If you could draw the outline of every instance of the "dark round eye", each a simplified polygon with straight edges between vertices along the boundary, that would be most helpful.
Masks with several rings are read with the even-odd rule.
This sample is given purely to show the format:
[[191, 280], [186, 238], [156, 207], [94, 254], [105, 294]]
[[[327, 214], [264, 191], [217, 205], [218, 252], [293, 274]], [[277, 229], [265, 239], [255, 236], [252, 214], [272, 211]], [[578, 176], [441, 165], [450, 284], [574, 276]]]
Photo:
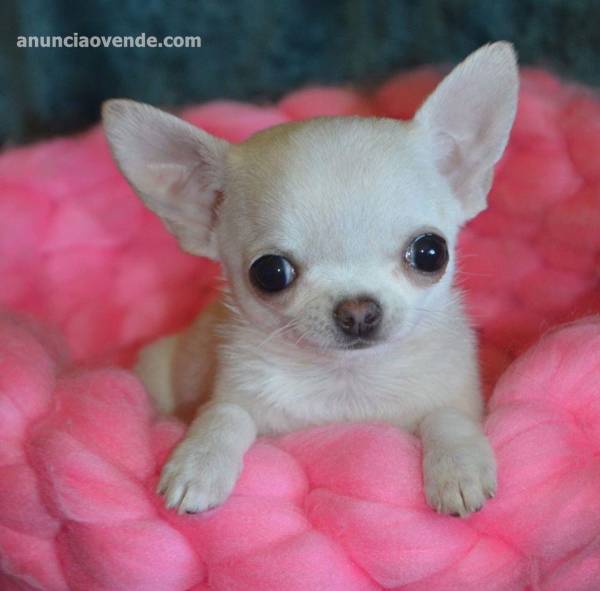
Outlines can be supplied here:
[[444, 268], [448, 261], [448, 251], [446, 241], [441, 237], [435, 234], [427, 233], [418, 236], [412, 240], [406, 253], [406, 259], [412, 268], [424, 273], [434, 273], [438, 272]]
[[249, 273], [250, 279], [254, 286], [263, 291], [268, 292], [278, 292], [288, 287], [293, 281], [295, 277], [295, 270], [291, 263], [285, 258], [279, 255], [263, 255], [252, 263]]

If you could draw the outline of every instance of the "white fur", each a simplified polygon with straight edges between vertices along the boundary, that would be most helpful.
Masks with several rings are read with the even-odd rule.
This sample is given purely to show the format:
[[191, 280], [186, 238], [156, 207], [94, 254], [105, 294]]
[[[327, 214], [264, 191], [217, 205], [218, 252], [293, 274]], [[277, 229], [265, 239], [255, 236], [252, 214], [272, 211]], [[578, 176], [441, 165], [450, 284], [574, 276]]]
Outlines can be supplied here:
[[[227, 498], [241, 469], [244, 454], [258, 434], [275, 434], [334, 421], [386, 421], [420, 434], [423, 443], [425, 491], [429, 504], [439, 511], [464, 515], [479, 508], [496, 489], [495, 461], [480, 424], [482, 410], [475, 342], [454, 283], [454, 247], [460, 225], [484, 208], [494, 166], [504, 150], [515, 113], [518, 81], [514, 54], [509, 44], [499, 43], [484, 47], [457, 66], [409, 123], [373, 118], [324, 118], [276, 126], [234, 147], [154, 108], [129, 101], [109, 101], [103, 111], [107, 136], [122, 171], [147, 205], [162, 217], [187, 251], [221, 260], [229, 291], [186, 331], [145, 349], [137, 370], [162, 409], [182, 410], [196, 400], [204, 402], [184, 439], [164, 467], [159, 486], [168, 506], [193, 513], [219, 504]], [[367, 348], [349, 351], [333, 320], [332, 310], [339, 300], [366, 294], [380, 302], [384, 315], [376, 343]], [[405, 264], [404, 254], [412, 236], [431, 230], [445, 237], [452, 256], [442, 277], [424, 277]], [[248, 280], [249, 265], [259, 256], [272, 253], [285, 255], [296, 264], [297, 278], [289, 288], [278, 295], [262, 295]]]

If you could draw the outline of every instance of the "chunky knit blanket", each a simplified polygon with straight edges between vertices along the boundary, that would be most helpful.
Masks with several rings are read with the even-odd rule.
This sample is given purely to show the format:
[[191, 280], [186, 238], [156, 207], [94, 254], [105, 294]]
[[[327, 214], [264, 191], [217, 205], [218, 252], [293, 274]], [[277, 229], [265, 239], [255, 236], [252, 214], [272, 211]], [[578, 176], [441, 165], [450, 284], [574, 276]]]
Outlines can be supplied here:
[[[190, 517], [167, 512], [153, 492], [163, 460], [183, 432], [182, 424], [155, 415], [141, 385], [126, 368], [141, 344], [187, 322], [214, 293], [216, 267], [184, 254], [134, 196], [113, 165], [100, 130], [11, 151], [0, 156], [0, 301], [6, 311], [0, 318], [0, 588], [4, 590], [162, 591], [377, 590], [429, 591], [508, 590], [580, 591], [598, 589], [600, 568], [600, 319], [588, 315], [600, 312], [600, 102], [590, 91], [564, 84], [541, 70], [523, 72], [520, 106], [510, 145], [498, 170], [488, 209], [462, 231], [459, 277], [482, 342], [481, 361], [490, 398], [486, 427], [499, 461], [499, 494], [480, 512], [464, 520], [435, 514], [424, 502], [418, 440], [391, 427], [370, 424], [329, 426], [258, 442], [246, 455], [244, 472], [232, 497], [222, 508]], [[311, 88], [292, 93], [275, 106], [262, 107], [230, 102], [210, 103], [184, 111], [186, 119], [234, 142], [278, 122], [324, 114], [361, 113], [406, 118], [439, 80], [438, 72], [428, 68], [398, 75], [369, 96], [344, 88]]]

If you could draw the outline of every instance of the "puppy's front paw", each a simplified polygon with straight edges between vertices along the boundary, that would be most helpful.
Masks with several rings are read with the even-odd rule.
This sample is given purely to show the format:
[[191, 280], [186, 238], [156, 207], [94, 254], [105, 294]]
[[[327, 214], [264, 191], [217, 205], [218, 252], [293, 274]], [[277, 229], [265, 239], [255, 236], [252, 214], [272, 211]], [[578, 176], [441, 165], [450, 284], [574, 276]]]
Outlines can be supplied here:
[[164, 496], [167, 508], [176, 508], [179, 513], [195, 513], [212, 508], [224, 502], [232, 491], [242, 468], [242, 460], [214, 446], [193, 440], [185, 440], [178, 446], [162, 469], [161, 477], [156, 491]]
[[438, 449], [430, 450], [424, 457], [424, 471], [425, 493], [429, 505], [439, 512], [463, 517], [481, 508], [487, 498], [491, 498], [495, 495], [496, 487], [496, 465], [492, 450], [487, 440], [479, 440], [470, 445], [463, 445], [448, 449]]

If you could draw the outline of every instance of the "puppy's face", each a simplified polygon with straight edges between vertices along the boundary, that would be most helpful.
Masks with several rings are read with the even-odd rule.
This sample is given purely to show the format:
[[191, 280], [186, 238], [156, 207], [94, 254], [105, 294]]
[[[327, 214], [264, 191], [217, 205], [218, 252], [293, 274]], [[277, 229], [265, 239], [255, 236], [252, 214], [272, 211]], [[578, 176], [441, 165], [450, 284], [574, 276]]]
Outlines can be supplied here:
[[410, 122], [371, 118], [323, 118], [281, 125], [262, 132], [235, 147], [156, 109], [127, 101], [110, 101], [103, 115], [109, 141], [121, 169], [148, 206], [159, 214], [187, 251], [221, 260], [237, 307], [245, 320], [271, 334], [316, 349], [357, 349], [401, 339], [433, 315], [443, 315], [451, 294], [456, 236], [461, 224], [484, 208], [494, 166], [504, 150], [515, 113], [518, 81], [514, 54], [508, 44], [497, 44], [480, 49], [451, 73]]
[[454, 265], [453, 251], [457, 230], [464, 218], [460, 205], [436, 170], [425, 138], [417, 125], [383, 119], [329, 118], [279, 126], [257, 135], [230, 151], [226, 167], [225, 193], [216, 230], [219, 252], [237, 305], [250, 322], [307, 347], [355, 349], [399, 338], [425, 315], [444, 312]]

